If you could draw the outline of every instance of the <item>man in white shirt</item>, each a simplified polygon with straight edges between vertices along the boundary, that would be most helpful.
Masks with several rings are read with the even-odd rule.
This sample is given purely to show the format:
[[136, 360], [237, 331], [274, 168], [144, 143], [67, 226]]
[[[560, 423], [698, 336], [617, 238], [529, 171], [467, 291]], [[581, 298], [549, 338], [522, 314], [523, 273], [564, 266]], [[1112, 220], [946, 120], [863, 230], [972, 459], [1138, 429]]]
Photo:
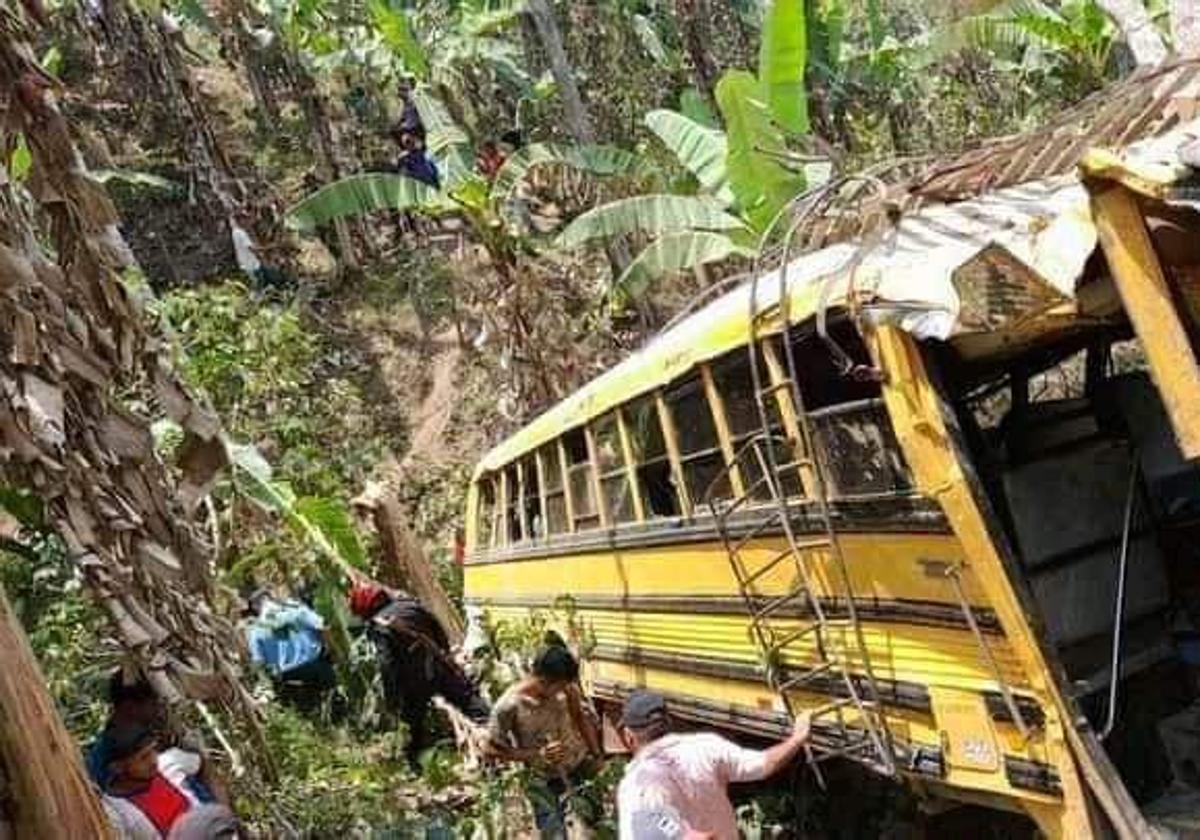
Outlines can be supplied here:
[[726, 789], [730, 783], [759, 781], [770, 777], [789, 764], [803, 748], [809, 737], [811, 720], [807, 713], [798, 716], [792, 734], [784, 741], [764, 751], [745, 749], [713, 733], [672, 734], [665, 699], [654, 692], [638, 691], [628, 698], [621, 721], [621, 734], [634, 756], [618, 788], [620, 836], [623, 840], [645, 840], [662, 835], [648, 833], [636, 816], [661, 809], [678, 816], [680, 838], [712, 837], [718, 840], [738, 840], [736, 817]]

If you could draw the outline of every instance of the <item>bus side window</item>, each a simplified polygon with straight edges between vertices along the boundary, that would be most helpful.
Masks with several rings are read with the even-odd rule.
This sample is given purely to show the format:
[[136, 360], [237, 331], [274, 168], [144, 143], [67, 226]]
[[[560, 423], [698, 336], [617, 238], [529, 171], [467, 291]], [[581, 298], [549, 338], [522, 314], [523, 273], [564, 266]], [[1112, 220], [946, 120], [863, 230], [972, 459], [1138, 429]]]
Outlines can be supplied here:
[[580, 531], [598, 528], [600, 524], [600, 515], [595, 492], [586, 437], [583, 429], [579, 428], [566, 433], [562, 438], [567, 460], [568, 491], [572, 502], [575, 530]]
[[711, 487], [711, 498], [730, 498], [730, 486], [721, 447], [709, 402], [698, 374], [692, 374], [682, 382], [670, 388], [664, 397], [669, 408], [679, 444], [681, 462], [689, 494], [695, 506], [701, 508]]
[[534, 456], [528, 456], [520, 462], [524, 484], [523, 507], [524, 516], [523, 521], [529, 539], [539, 539], [545, 536], [544, 520], [541, 507], [541, 493], [536, 460]]
[[[809, 328], [792, 331], [791, 340], [798, 382], [812, 426], [817, 457], [822, 460], [830, 498], [901, 493], [912, 489], [911, 477], [882, 397], [880, 383], [867, 379], [856, 379], [842, 372], [828, 343]], [[871, 360], [859, 333], [851, 322], [842, 320], [831, 323], [829, 333], [839, 348], [857, 364], [868, 365]]]
[[632, 489], [625, 462], [616, 411], [611, 411], [594, 422], [592, 429], [602, 493], [610, 524], [617, 524], [636, 521], [637, 517], [633, 502]]
[[674, 482], [670, 462], [660, 422], [655, 398], [651, 396], [634, 401], [624, 409], [634, 462], [636, 466], [638, 487], [641, 494], [643, 507], [647, 518], [679, 516], [683, 510]]
[[542, 467], [542, 474], [545, 486], [546, 504], [545, 514], [548, 534], [552, 535], [566, 533], [570, 531], [563, 478], [563, 467], [560, 457], [559, 443], [553, 440], [539, 451], [539, 457]]
[[477, 552], [491, 547], [496, 503], [494, 483], [490, 476], [482, 476], [478, 483], [478, 494], [476, 524], [476, 544], [474, 548]]
[[516, 464], [510, 464], [505, 470], [505, 477], [507, 492], [505, 503], [506, 544], [510, 546], [520, 542], [524, 539], [521, 516], [521, 495], [522, 485]]
[[[751, 489], [755, 499], [766, 501], [772, 498], [770, 488], [760, 480], [762, 473], [759, 459], [753, 450], [745, 447], [756, 437], [764, 448], [769, 445], [773, 450], [776, 469], [795, 461], [796, 457], [790, 449], [779, 406], [779, 395], [788, 398], [783, 390], [764, 393], [763, 402], [767, 417], [769, 440], [762, 440], [764, 431], [755, 393], [755, 384], [748, 351], [744, 346], [722, 356], [711, 365], [714, 382], [724, 404], [734, 450], [746, 486]], [[781, 491], [787, 497], [802, 496], [802, 488], [796, 468], [779, 472]], [[757, 364], [760, 388], [767, 389], [772, 383], [769, 366], [763, 352], [758, 350]]]

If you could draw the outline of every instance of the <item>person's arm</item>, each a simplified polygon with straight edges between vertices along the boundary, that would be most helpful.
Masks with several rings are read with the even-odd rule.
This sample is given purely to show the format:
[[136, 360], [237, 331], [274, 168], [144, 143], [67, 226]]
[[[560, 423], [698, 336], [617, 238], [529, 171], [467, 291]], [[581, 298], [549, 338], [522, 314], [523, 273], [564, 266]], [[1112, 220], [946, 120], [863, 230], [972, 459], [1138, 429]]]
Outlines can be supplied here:
[[763, 751], [745, 749], [717, 736], [713, 736], [718, 741], [711, 747], [714, 751], [713, 757], [727, 782], [755, 782], [770, 778], [790, 763], [808, 742], [811, 726], [811, 716], [806, 712], [797, 716], [791, 736], [778, 744]]
[[539, 750], [518, 748], [514, 745], [515, 709], [502, 705], [497, 705], [493, 710], [488, 726], [485, 752], [487, 756], [505, 761], [522, 762], [532, 762], [538, 758]]
[[807, 712], [800, 712], [795, 721], [793, 731], [788, 738], [763, 752], [762, 779], [770, 778], [792, 762], [809, 740], [811, 729], [811, 715]]
[[584, 701], [581, 687], [577, 684], [570, 684], [566, 690], [567, 707], [573, 723], [591, 755], [601, 755], [603, 751], [601, 733], [593, 717], [584, 707]]

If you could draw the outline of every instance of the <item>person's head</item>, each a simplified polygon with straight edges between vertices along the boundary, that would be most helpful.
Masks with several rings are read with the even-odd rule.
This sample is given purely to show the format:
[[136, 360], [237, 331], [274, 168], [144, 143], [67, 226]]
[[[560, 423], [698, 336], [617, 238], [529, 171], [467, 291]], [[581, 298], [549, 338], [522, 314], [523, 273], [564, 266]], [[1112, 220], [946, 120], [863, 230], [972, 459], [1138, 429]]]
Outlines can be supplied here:
[[405, 74], [400, 77], [397, 83], [397, 91], [398, 95], [402, 101], [407, 102], [410, 98], [415, 86], [415, 79], [412, 75]]
[[544, 697], [550, 697], [564, 690], [567, 686], [576, 682], [579, 677], [579, 663], [564, 644], [548, 644], [541, 648], [534, 659], [531, 668], [531, 679], [530, 684], [534, 691]]
[[349, 595], [349, 607], [352, 613], [362, 620], [369, 620], [389, 603], [390, 597], [384, 588], [372, 582], [362, 581], [352, 585]]
[[168, 835], [168, 840], [235, 840], [240, 836], [241, 826], [237, 817], [227, 806], [216, 804], [202, 804], [191, 809], [175, 823]]
[[247, 598], [247, 606], [251, 615], [257, 616], [261, 616], [265, 608], [272, 602], [273, 598], [269, 589], [265, 587], [261, 587], [254, 590]]
[[664, 736], [670, 731], [670, 720], [665, 699], [661, 695], [651, 691], [635, 691], [627, 699], [620, 722], [620, 733], [628, 748], [635, 754], [643, 747]]
[[136, 723], [127, 723], [113, 725], [109, 730], [109, 768], [115, 780], [121, 782], [147, 782], [152, 779], [157, 770], [158, 749], [156, 735], [151, 727]]
[[155, 725], [162, 713], [162, 704], [148, 681], [140, 674], [128, 675], [121, 669], [117, 669], [110, 678], [108, 688], [108, 697], [112, 710], [112, 719], [122, 723], [136, 723], [148, 727]]

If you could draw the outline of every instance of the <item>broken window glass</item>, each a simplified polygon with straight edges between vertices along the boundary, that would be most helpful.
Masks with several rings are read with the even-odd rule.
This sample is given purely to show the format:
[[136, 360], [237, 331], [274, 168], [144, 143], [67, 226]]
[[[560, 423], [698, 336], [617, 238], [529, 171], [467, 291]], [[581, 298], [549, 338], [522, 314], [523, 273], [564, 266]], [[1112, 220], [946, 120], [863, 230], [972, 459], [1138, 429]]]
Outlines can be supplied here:
[[646, 518], [677, 516], [681, 514], [682, 509], [663, 435], [656, 400], [652, 395], [635, 401], [623, 409], [633, 457], [637, 470], [637, 482]]
[[570, 532], [570, 524], [568, 520], [562, 470], [558, 442], [555, 441], [541, 448], [539, 455], [541, 460], [544, 480], [546, 487], [546, 515], [547, 533], [551, 535]]
[[524, 481], [524, 520], [525, 526], [528, 530], [528, 538], [536, 540], [545, 536], [544, 520], [541, 508], [540, 485], [536, 460], [534, 456], [528, 456], [521, 463], [521, 468]]
[[637, 521], [637, 515], [633, 502], [632, 487], [624, 458], [617, 412], [613, 411], [599, 418], [593, 425], [593, 438], [596, 449], [597, 464], [600, 475], [601, 487], [609, 522], [615, 524]]
[[563, 443], [567, 458], [568, 491], [571, 495], [574, 517], [575, 531], [589, 530], [599, 527], [600, 519], [591, 470], [592, 466], [589, 455], [586, 437], [583, 429], [574, 429], [563, 436]]
[[912, 488], [911, 478], [883, 400], [880, 383], [870, 375], [872, 364], [864, 343], [852, 321], [842, 319], [829, 322], [829, 341], [818, 335], [812, 323], [793, 331], [790, 337], [800, 389], [808, 411], [815, 439], [814, 444], [826, 478], [828, 496], [833, 498], [905, 492]]

